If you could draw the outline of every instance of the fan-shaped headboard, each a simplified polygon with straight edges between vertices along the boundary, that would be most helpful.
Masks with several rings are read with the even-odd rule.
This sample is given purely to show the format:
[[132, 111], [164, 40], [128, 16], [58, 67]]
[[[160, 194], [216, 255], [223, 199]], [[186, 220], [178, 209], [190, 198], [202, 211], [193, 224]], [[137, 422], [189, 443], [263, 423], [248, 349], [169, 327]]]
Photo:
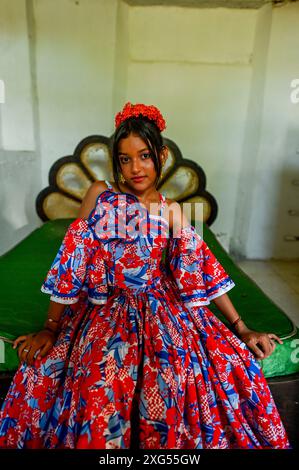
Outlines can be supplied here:
[[[49, 173], [49, 185], [38, 194], [36, 201], [36, 209], [40, 218], [44, 221], [62, 218], [76, 218], [82, 200], [91, 183], [96, 180], [108, 180], [113, 181], [112, 168], [111, 148], [112, 138], [99, 135], [94, 135], [84, 138], [77, 146], [73, 155], [63, 157], [57, 160], [52, 166]], [[163, 138], [164, 143], [169, 149], [169, 155], [157, 189], [167, 197], [175, 200], [180, 203], [188, 202], [192, 203], [191, 220], [197, 220], [198, 216], [193, 203], [199, 202], [203, 203], [203, 221], [210, 225], [215, 221], [217, 214], [217, 204], [215, 199], [206, 189], [206, 177], [202, 168], [196, 163], [183, 157], [178, 147], [171, 139]]]

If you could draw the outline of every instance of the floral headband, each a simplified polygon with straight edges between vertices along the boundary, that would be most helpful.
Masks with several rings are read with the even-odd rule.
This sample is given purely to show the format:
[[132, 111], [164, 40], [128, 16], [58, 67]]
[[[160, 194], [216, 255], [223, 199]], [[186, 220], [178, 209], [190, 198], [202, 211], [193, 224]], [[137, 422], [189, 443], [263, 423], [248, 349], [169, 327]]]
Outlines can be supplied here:
[[131, 117], [139, 117], [140, 115], [146, 117], [151, 120], [155, 122], [161, 133], [166, 127], [166, 123], [161, 113], [158, 108], [152, 105], [136, 104], [134, 105], [128, 101], [124, 106], [122, 110], [116, 114], [115, 119], [115, 127], [117, 128], [122, 122]]

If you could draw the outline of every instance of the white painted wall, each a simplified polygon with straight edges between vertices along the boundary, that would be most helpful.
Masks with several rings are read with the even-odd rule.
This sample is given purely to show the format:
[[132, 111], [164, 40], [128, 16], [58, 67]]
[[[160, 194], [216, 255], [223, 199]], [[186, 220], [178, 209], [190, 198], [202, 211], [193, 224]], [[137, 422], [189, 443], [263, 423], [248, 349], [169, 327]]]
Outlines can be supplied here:
[[36, 59], [37, 89], [39, 105], [42, 165], [42, 185], [46, 187], [49, 168], [58, 157], [71, 154], [79, 141], [88, 135], [95, 134], [109, 135], [112, 129], [113, 117], [112, 106], [115, 46], [115, 25], [117, 0], [34, 0], [34, 6], [36, 26]]
[[[127, 82], [128, 71], [129, 53], [129, 37], [130, 33], [129, 22], [129, 11], [130, 9], [128, 5], [122, 1], [118, 1], [116, 15], [116, 29], [115, 27], [116, 35], [115, 53], [114, 70], [114, 77], [113, 100], [113, 111], [112, 116], [114, 117], [117, 112], [123, 107], [126, 98]], [[111, 129], [111, 134], [113, 131], [113, 127]], [[114, 122], [111, 123], [114, 125]]]
[[40, 173], [36, 158], [35, 152], [9, 151], [5, 151], [0, 149], [0, 198], [1, 202], [0, 213], [0, 255], [6, 252], [23, 239], [37, 227], [41, 224], [40, 220], [35, 212], [35, 197], [40, 179]]
[[1, 201], [0, 214], [1, 233], [0, 237], [0, 254], [11, 248], [41, 223], [35, 211], [35, 199], [40, 190], [48, 184], [49, 168], [59, 157], [70, 154], [81, 139], [91, 134], [109, 135], [113, 129], [113, 111], [115, 44], [116, 39], [115, 28], [117, 0], [11, 0], [0, 0], [0, 79], [5, 80], [6, 102], [0, 105], [0, 194]]
[[[207, 175], [207, 189], [217, 198], [220, 213], [212, 228], [223, 245], [238, 255], [254, 258], [298, 256], [297, 243], [282, 242], [284, 233], [298, 234], [298, 220], [287, 215], [286, 207], [298, 208], [298, 189], [288, 183], [298, 172], [298, 106], [291, 104], [289, 98], [291, 78], [299, 78], [297, 64], [299, 3], [272, 9], [270, 4], [259, 10], [215, 9], [202, 9], [171, 7], [133, 7], [119, 0], [0, 0], [0, 78], [10, 82], [6, 90], [8, 102], [0, 106], [0, 196], [6, 208], [0, 208], [0, 217], [7, 223], [10, 213], [15, 212], [14, 221], [2, 234], [1, 253], [12, 246], [31, 229], [38, 225], [34, 203], [37, 193], [48, 184], [48, 170], [59, 157], [70, 154], [81, 139], [92, 134], [111, 134], [114, 129], [114, 116], [127, 100], [157, 104], [166, 117], [168, 126], [165, 135], [176, 142], [185, 157], [198, 161]], [[26, 203], [15, 208], [19, 198]]]
[[234, 219], [234, 209], [237, 199], [237, 188], [242, 144], [251, 74], [251, 56], [253, 45], [257, 10], [200, 9], [171, 7], [155, 7], [149, 8], [135, 7], [130, 10], [130, 59], [128, 67], [127, 100], [140, 101], [157, 104], [166, 116], [168, 125], [165, 135], [177, 143], [185, 157], [194, 160], [202, 166], [207, 175], [208, 189], [217, 199], [219, 206], [219, 216], [213, 225], [213, 229], [222, 243], [227, 248], [231, 237]]
[[26, 9], [26, 0], [11, 1], [7, 0], [0, 0], [0, 77], [5, 85], [5, 102], [0, 105], [0, 245], [0, 254], [4, 253], [29, 234], [40, 222], [35, 210], [35, 196], [40, 186], [41, 175], [40, 170], [40, 157], [37, 151], [38, 145], [38, 138], [36, 132], [34, 105], [32, 58], [30, 52], [31, 39], [29, 35], [31, 22], [31, 11]]
[[253, 184], [252, 210], [249, 215], [249, 224], [245, 255], [251, 258], [267, 258], [271, 257], [292, 258], [299, 257], [299, 242], [284, 241], [285, 235], [299, 236], [299, 216], [292, 217], [288, 214], [289, 210], [299, 210], [299, 186], [292, 183], [295, 179], [299, 180], [299, 103], [293, 104], [290, 98], [292, 90], [291, 83], [294, 78], [299, 78], [299, 64], [298, 60], [299, 40], [299, 3], [294, 3], [273, 10], [271, 30], [267, 61], [260, 134], [260, 141], [257, 157], [256, 174]]
[[270, 4], [258, 10], [255, 31], [255, 37], [253, 46], [252, 61], [252, 72], [249, 85], [250, 89], [246, 114], [246, 122], [244, 128], [244, 138], [239, 158], [240, 164], [237, 193], [238, 202], [235, 206], [234, 224], [230, 246], [231, 251], [237, 256], [244, 256], [247, 251], [247, 245], [250, 222], [250, 214], [257, 209], [253, 205], [255, 187], [255, 183], [258, 179], [257, 171], [258, 163], [258, 157], [261, 135], [263, 116], [263, 104], [266, 82], [268, 52], [271, 33], [272, 17], [272, 6]]
[[33, 123], [32, 90], [29, 52], [28, 23], [25, 0], [0, 0], [0, 43], [1, 47], [0, 60], [0, 78], [5, 82], [6, 100], [5, 105], [0, 105], [1, 123], [1, 137], [2, 147], [8, 150], [35, 150], [35, 145]]
[[291, 184], [292, 179], [299, 178], [298, 149], [298, 105], [291, 104], [289, 97], [291, 80], [297, 77], [298, 64], [297, 55], [299, 36], [299, 3], [282, 7], [274, 8], [269, 4], [258, 10], [191, 9], [156, 7], [148, 8], [136, 7], [130, 10], [130, 50], [128, 68], [127, 100], [157, 103], [165, 112], [168, 123], [166, 135], [176, 141], [185, 156], [198, 162], [206, 172], [209, 190], [215, 195], [219, 205], [219, 214], [213, 229], [221, 243], [236, 255], [251, 258], [299, 258], [298, 242], [289, 242], [284, 239], [285, 235], [299, 236], [298, 216], [289, 216], [288, 210], [298, 210], [298, 187]]

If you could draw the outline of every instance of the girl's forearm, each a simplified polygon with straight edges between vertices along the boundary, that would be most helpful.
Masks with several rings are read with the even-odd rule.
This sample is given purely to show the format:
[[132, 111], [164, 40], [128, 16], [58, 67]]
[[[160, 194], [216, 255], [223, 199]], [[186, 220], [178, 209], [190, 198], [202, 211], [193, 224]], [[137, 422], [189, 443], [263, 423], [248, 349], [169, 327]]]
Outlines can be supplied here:
[[[240, 316], [236, 310], [230, 299], [227, 294], [224, 294], [214, 299], [213, 300], [216, 306], [231, 324], [233, 324]], [[243, 320], [240, 320], [236, 323], [235, 328], [237, 332], [238, 333], [242, 333], [246, 331], [248, 331], [248, 329]]]
[[60, 318], [61, 318], [63, 312], [66, 307], [66, 305], [52, 301], [50, 301], [49, 307], [48, 309], [47, 318], [44, 324], [45, 328], [49, 329], [56, 333], [59, 329]]

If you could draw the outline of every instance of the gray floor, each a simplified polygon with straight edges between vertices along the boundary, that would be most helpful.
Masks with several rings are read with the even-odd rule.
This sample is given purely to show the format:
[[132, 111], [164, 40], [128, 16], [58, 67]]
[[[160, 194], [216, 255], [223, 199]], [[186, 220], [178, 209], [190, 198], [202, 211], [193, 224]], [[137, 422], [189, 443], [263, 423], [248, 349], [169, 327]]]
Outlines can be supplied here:
[[294, 322], [299, 327], [299, 261], [289, 261], [271, 260], [267, 261], [251, 260], [245, 260], [237, 263], [243, 271], [247, 273], [278, 306], [283, 309], [286, 313]]
[[[292, 320], [299, 328], [299, 261], [284, 261], [272, 260], [266, 261], [247, 260], [237, 263], [243, 271], [247, 273], [262, 289]], [[294, 376], [267, 379], [268, 383], [291, 443], [294, 448], [299, 449], [299, 373]]]

